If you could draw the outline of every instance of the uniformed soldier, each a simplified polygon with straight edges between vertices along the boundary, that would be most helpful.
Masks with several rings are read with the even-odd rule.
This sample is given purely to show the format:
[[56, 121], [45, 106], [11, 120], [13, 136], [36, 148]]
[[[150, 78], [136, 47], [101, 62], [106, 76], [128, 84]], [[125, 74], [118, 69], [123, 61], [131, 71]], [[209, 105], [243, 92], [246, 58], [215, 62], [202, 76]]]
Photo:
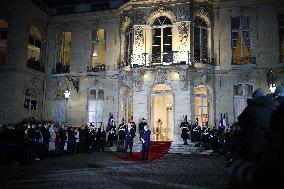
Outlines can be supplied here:
[[191, 133], [191, 142], [195, 143], [196, 142], [198, 141], [197, 136], [198, 138], [198, 119], [197, 117], [194, 125], [193, 125]]
[[125, 133], [124, 134], [126, 126], [124, 123], [124, 119], [122, 119], [122, 123], [120, 125], [119, 123], [118, 132], [119, 138], [119, 142], [121, 145], [125, 142], [124, 141], [125, 135], [124, 137]]
[[183, 139], [184, 143], [184, 145], [187, 145], [188, 144], [187, 140], [189, 139], [190, 125], [187, 120], [187, 115], [185, 115], [184, 119], [185, 120], [181, 123], [180, 128], [182, 128], [182, 132], [181, 137]]
[[207, 124], [204, 128], [203, 133], [202, 142], [203, 142], [206, 149], [208, 149], [210, 145], [209, 142], [210, 128], [210, 126], [209, 128]]

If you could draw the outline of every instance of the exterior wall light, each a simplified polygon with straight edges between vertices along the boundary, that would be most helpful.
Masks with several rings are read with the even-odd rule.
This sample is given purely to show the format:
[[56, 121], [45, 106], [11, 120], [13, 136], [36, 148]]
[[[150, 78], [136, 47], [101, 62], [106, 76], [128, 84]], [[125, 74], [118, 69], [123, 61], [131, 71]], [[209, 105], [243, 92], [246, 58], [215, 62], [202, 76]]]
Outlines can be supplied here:
[[69, 98], [71, 93], [69, 89], [68, 90], [68, 86], [67, 88], [64, 92], [64, 96], [66, 100], [67, 99]]
[[271, 69], [267, 74], [267, 83], [271, 93], [273, 94], [274, 92], [275, 94], [276, 86], [274, 79], [273, 71]]

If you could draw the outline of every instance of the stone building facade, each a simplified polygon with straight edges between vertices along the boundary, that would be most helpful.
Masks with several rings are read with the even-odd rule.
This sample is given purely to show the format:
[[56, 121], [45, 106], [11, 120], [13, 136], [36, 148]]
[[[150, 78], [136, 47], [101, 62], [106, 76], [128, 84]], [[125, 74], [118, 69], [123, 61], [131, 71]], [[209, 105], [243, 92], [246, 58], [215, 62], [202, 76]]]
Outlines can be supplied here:
[[[169, 140], [181, 143], [179, 126], [185, 114], [193, 123], [197, 117], [200, 125], [218, 123], [221, 115], [225, 115], [228, 124], [232, 124], [246, 105], [246, 101], [255, 89], [262, 88], [269, 94], [269, 84], [281, 85], [284, 80], [284, 22], [284, 5], [282, 1], [254, 0], [249, 1], [219, 0], [159, 0], [131, 0], [114, 9], [96, 12], [83, 12], [75, 14], [57, 15], [49, 15], [28, 3], [18, 5], [6, 4], [13, 9], [19, 9], [16, 16], [1, 5], [0, 18], [9, 22], [7, 45], [6, 63], [0, 65], [1, 79], [1, 120], [11, 122], [20, 120], [28, 115], [34, 115], [24, 105], [26, 92], [35, 93], [38, 106], [35, 118], [51, 120], [61, 123], [72, 123], [78, 125], [101, 122], [107, 124], [110, 112], [118, 125], [122, 119], [129, 122], [132, 118], [137, 124], [143, 116], [158, 135], [153, 135], [153, 140]], [[45, 68], [44, 73], [26, 67], [29, 27], [33, 24], [38, 28], [41, 38], [41, 59]], [[64, 92], [70, 89], [70, 98], [64, 98]], [[25, 5], [32, 11], [24, 11]], [[270, 78], [273, 73], [273, 82]]]

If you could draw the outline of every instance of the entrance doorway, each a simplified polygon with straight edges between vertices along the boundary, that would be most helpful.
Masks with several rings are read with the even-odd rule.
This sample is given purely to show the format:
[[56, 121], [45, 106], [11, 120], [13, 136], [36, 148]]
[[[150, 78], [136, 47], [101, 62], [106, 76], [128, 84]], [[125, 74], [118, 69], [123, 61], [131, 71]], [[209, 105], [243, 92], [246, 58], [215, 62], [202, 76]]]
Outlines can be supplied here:
[[152, 130], [151, 140], [156, 141], [172, 141], [173, 139], [173, 94], [171, 88], [164, 84], [159, 84], [154, 87], [151, 94], [151, 132]]

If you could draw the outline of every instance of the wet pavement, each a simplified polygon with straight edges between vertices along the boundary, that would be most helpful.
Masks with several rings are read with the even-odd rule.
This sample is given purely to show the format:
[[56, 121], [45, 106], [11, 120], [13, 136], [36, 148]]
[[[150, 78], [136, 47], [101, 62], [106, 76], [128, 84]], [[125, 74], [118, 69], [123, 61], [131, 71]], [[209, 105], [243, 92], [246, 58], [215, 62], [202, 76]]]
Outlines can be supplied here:
[[15, 164], [0, 166], [0, 189], [13, 188], [33, 188], [42, 189], [49, 188], [53, 189], [74, 188], [108, 188], [112, 189], [121, 188], [125, 189], [132, 188], [159, 188], [163, 189], [168, 188], [173, 188], [180, 189], [185, 188], [196, 189], [211, 188], [222, 189], [227, 187], [228, 179], [225, 168], [225, 161], [223, 156], [215, 155], [194, 155], [168, 154], [154, 161], [125, 161], [117, 159], [119, 153], [104, 152], [106, 153], [88, 154], [78, 154], [70, 156], [56, 157], [44, 160], [36, 161], [31, 165], [25, 165]]

